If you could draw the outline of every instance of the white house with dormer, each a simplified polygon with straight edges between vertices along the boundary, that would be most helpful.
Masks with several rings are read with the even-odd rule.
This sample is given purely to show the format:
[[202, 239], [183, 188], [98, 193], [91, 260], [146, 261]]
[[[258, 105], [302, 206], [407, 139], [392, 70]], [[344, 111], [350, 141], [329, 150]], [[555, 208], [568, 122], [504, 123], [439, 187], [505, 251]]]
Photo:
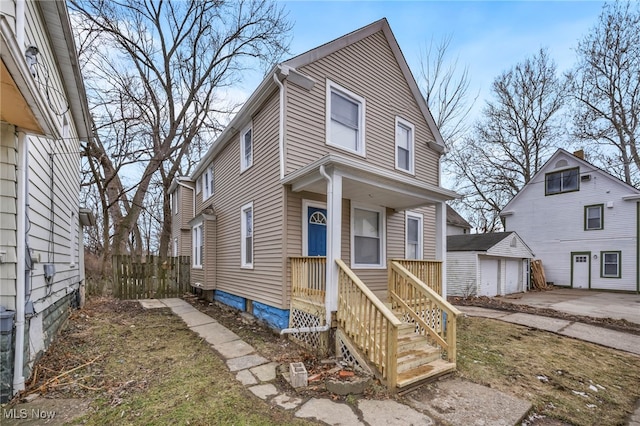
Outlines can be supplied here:
[[640, 292], [640, 190], [629, 185], [583, 159], [581, 151], [573, 154], [559, 148], [542, 168], [505, 207], [501, 213], [506, 231], [515, 231], [542, 261], [547, 281], [555, 285], [576, 288]]

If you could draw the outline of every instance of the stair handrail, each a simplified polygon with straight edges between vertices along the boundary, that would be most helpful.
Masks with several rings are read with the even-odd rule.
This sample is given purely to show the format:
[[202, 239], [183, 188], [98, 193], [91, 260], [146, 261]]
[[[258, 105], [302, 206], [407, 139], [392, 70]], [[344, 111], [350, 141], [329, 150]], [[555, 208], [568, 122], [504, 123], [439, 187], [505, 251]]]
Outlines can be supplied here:
[[[389, 297], [392, 298], [402, 306], [420, 326], [424, 328], [435, 341], [447, 351], [447, 357], [449, 361], [455, 363], [456, 357], [456, 329], [457, 319], [461, 312], [423, 282], [406, 268], [397, 261], [389, 261], [389, 276], [388, 289]], [[435, 330], [425, 321], [398, 295], [392, 290], [392, 277], [393, 271], [397, 273], [408, 281], [418, 292], [422, 293], [441, 310], [447, 313], [446, 327], [447, 331], [446, 336], [446, 341], [441, 337], [437, 330]]]
[[[403, 324], [394, 314], [359, 278], [341, 259], [335, 259], [339, 269], [337, 321], [359, 349], [363, 351], [374, 365], [379, 369], [386, 380], [389, 388], [395, 388], [397, 381], [397, 354], [398, 328]], [[386, 323], [386, 327], [382, 327], [378, 332], [383, 332], [386, 340], [386, 352], [377, 352], [371, 345], [371, 336], [377, 333], [375, 329], [377, 319], [371, 324], [372, 311], [360, 306], [344, 306], [344, 299], [350, 296], [345, 294], [347, 283], [343, 282], [340, 272], [347, 276], [358, 292], [368, 300], [373, 309], [379, 313]], [[366, 318], [356, 317], [359, 314]]]

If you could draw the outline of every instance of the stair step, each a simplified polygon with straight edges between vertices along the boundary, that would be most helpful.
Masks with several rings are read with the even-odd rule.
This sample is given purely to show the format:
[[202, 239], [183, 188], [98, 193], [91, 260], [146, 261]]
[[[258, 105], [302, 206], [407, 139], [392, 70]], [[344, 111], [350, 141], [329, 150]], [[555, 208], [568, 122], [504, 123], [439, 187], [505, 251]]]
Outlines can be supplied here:
[[414, 349], [426, 349], [434, 347], [430, 344], [425, 336], [414, 333], [410, 335], [404, 336], [400, 336], [398, 339], [398, 353]]
[[397, 388], [403, 388], [418, 382], [433, 378], [455, 371], [456, 367], [456, 364], [440, 359], [439, 359], [411, 370], [408, 370], [398, 374], [397, 381]]
[[439, 349], [432, 347], [426, 350], [411, 350], [398, 354], [397, 372], [400, 373], [415, 369], [421, 366], [428, 364], [441, 358], [441, 354]]

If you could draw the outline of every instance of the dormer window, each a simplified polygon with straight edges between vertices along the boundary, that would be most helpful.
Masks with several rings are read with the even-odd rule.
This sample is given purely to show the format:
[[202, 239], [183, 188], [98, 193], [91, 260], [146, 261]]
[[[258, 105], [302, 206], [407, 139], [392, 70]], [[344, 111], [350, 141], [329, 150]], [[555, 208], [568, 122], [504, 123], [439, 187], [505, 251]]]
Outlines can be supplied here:
[[551, 195], [579, 190], [579, 168], [573, 168], [545, 174], [545, 195]]

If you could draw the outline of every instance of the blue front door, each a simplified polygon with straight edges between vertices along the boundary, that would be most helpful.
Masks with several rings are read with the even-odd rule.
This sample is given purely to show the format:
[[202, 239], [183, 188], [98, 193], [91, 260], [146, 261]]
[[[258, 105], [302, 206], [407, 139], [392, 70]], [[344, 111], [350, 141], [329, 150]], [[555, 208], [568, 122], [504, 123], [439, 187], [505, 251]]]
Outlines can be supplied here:
[[308, 256], [326, 256], [326, 229], [327, 225], [326, 214], [326, 209], [317, 208], [309, 206], [307, 211], [308, 241]]

